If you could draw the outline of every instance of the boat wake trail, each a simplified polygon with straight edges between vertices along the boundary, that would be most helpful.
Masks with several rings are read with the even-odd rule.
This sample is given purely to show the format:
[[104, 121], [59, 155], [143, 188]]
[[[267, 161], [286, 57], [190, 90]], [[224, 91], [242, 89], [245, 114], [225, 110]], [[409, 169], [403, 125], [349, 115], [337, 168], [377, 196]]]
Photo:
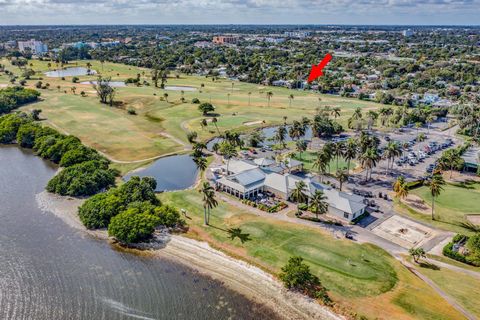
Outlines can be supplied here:
[[133, 318], [145, 320], [156, 320], [155, 318], [149, 317], [147, 313], [138, 310], [127, 306], [124, 304], [118, 301], [116, 301], [112, 299], [101, 297], [101, 301], [103, 302], [114, 310], [118, 312], [123, 315]]

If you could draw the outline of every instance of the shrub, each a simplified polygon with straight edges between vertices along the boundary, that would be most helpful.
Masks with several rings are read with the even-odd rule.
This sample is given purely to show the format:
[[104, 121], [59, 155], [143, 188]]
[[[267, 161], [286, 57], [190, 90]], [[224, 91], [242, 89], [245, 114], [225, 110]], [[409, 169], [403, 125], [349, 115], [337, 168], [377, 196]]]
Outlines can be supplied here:
[[101, 193], [91, 197], [80, 207], [78, 212], [80, 219], [85, 226], [89, 229], [103, 228], [108, 226], [112, 217], [113, 217], [123, 210], [124, 210], [124, 204], [120, 198], [113, 193]]
[[281, 280], [288, 289], [299, 291], [313, 298], [320, 299], [326, 304], [331, 304], [331, 300], [327, 293], [327, 291], [322, 285], [318, 277], [312, 274], [308, 265], [303, 262], [303, 257], [295, 256], [289, 259], [286, 265], [282, 268], [279, 276]]
[[49, 181], [46, 187], [47, 191], [62, 195], [77, 196], [87, 196], [92, 195], [106, 188], [113, 186], [115, 182], [115, 178], [118, 174], [117, 170], [110, 169], [104, 163], [97, 161], [88, 161], [82, 163], [73, 165], [63, 170]]
[[136, 115], [137, 114], [135, 109], [131, 107], [130, 106], [127, 110], [128, 114], [132, 115]]
[[193, 103], [191, 104], [200, 104], [200, 100], [197, 98], [193, 98], [191, 102]]
[[131, 208], [113, 217], [108, 227], [108, 234], [114, 237], [121, 242], [128, 244], [131, 243], [136, 243], [151, 238], [156, 226], [160, 224], [160, 218], [151, 214], [145, 213], [141, 213], [135, 208]]

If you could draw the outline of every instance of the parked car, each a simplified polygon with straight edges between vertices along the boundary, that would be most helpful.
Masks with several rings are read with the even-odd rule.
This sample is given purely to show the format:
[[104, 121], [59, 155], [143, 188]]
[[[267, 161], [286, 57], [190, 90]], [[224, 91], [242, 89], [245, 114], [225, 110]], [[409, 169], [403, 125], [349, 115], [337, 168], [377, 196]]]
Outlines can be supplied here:
[[349, 232], [348, 230], [345, 234], [345, 238], [352, 240], [354, 239], [353, 233]]

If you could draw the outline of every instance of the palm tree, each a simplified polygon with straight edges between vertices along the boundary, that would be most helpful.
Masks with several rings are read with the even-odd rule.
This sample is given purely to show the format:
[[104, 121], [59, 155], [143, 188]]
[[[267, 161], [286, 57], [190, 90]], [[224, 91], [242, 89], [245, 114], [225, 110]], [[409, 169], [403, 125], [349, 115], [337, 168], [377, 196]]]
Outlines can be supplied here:
[[312, 164], [312, 167], [317, 169], [320, 180], [321, 181], [323, 180], [322, 177], [325, 173], [326, 172], [327, 164], [326, 158], [323, 153], [324, 152], [318, 152], [315, 160]]
[[341, 142], [337, 142], [332, 145], [332, 152], [333, 154], [336, 158], [336, 171], [338, 171], [338, 166], [339, 158], [343, 156], [344, 155], [345, 145]]
[[76, 93], [76, 88], [77, 87], [73, 86], [71, 88], [72, 93], [75, 95]]
[[285, 149], [285, 143], [287, 132], [287, 128], [286, 130], [285, 126], [279, 126], [275, 132], [274, 139], [277, 143], [281, 143]]
[[409, 253], [412, 258], [413, 258], [415, 263], [418, 263], [418, 260], [421, 258], [425, 258], [426, 256], [426, 254], [423, 248], [419, 247], [421, 248], [413, 248], [409, 249]]
[[219, 135], [220, 135], [220, 132], [217, 125], [218, 119], [215, 117], [213, 117], [211, 121], [215, 126]]
[[380, 121], [382, 126], [385, 126], [388, 122], [389, 117], [393, 114], [393, 111], [391, 107], [382, 107], [379, 111], [380, 117]]
[[342, 170], [337, 170], [336, 174], [336, 178], [339, 183], [339, 187], [340, 191], [342, 191], [343, 183], [347, 181], [348, 181], [348, 174], [345, 169], [340, 169]]
[[434, 213], [434, 208], [435, 200], [441, 193], [443, 189], [443, 185], [445, 185], [445, 182], [442, 175], [438, 173], [433, 175], [429, 183], [429, 187], [432, 198], [432, 220], [435, 220]]
[[316, 216], [317, 220], [319, 214], [323, 214], [327, 212], [328, 208], [327, 198], [321, 190], [316, 190], [312, 196], [310, 200], [310, 204], [314, 207], [314, 212]]
[[227, 93], [228, 105], [230, 105], [230, 93]]
[[292, 101], [294, 99], [294, 95], [292, 94], [290, 94], [288, 98], [289, 98], [289, 106], [291, 109]]
[[402, 199], [404, 199], [408, 196], [409, 192], [408, 186], [405, 180], [404, 176], [398, 176], [393, 186], [393, 190], [395, 193], [395, 197]]
[[307, 142], [304, 140], [299, 140], [297, 141], [296, 142], [296, 148], [299, 153], [299, 158], [302, 159], [302, 152], [306, 151], [307, 147]]
[[197, 138], [198, 136], [198, 134], [194, 131], [192, 131], [187, 133], [187, 139], [189, 142], [189, 143], [193, 144]]
[[359, 159], [361, 163], [362, 167], [366, 169], [366, 176], [365, 181], [369, 181], [369, 174], [370, 172], [370, 177], [371, 179], [372, 169], [376, 166], [379, 159], [378, 150], [375, 148], [368, 148], [364, 153], [360, 155]]
[[266, 95], [268, 103], [268, 107], [270, 107], [270, 99], [272, 98], [273, 94], [273, 92], [272, 91], [268, 91]]
[[357, 141], [353, 138], [349, 138], [346, 143], [345, 146], [343, 158], [347, 160], [347, 173], [349, 173], [351, 160], [357, 158], [358, 148]]
[[395, 158], [396, 157], [401, 155], [402, 151], [398, 142], [393, 141], [389, 141], [383, 153], [383, 156], [387, 161], [386, 171], [385, 174], [388, 175], [388, 170], [390, 167], [390, 163], [393, 165]]
[[306, 193], [306, 185], [304, 181], [300, 181], [295, 184], [295, 187], [290, 197], [293, 201], [297, 203], [297, 212], [300, 213], [299, 203], [305, 203], [308, 201], [308, 197]]
[[289, 129], [289, 136], [290, 136], [292, 140], [296, 140], [305, 135], [305, 128], [303, 124], [298, 121], [295, 120]]
[[341, 108], [339, 107], [334, 107], [331, 111], [331, 114], [334, 116], [335, 120], [338, 116], [339, 118], [341, 114]]
[[215, 198], [215, 192], [212, 186], [207, 182], [203, 182], [201, 189], [199, 191], [203, 196], [202, 202], [203, 200], [204, 214], [204, 221], [205, 225], [209, 225], [210, 216], [210, 212], [212, 208], [217, 207], [218, 203]]
[[193, 157], [193, 160], [197, 166], [198, 169], [202, 172], [204, 172], [206, 170], [207, 166], [207, 159], [201, 156], [197, 157]]
[[250, 101], [252, 92], [248, 92], [248, 106], [250, 106]]
[[202, 129], [203, 129], [208, 126], [208, 123], [206, 119], [205, 118], [201, 120], [201, 125]]
[[225, 141], [225, 142], [222, 143], [220, 147], [220, 152], [227, 161], [227, 174], [229, 174], [229, 163], [232, 158], [236, 157], [238, 153], [237, 152], [236, 148], [230, 143]]
[[375, 111], [371, 110], [370, 109], [367, 113], [367, 127], [370, 132], [372, 126], [374, 125], [376, 120], [377, 120], [378, 116], [378, 115]]
[[169, 97], [168, 93], [164, 93], [163, 96], [166, 101], [167, 103], [168, 101], [168, 95]]

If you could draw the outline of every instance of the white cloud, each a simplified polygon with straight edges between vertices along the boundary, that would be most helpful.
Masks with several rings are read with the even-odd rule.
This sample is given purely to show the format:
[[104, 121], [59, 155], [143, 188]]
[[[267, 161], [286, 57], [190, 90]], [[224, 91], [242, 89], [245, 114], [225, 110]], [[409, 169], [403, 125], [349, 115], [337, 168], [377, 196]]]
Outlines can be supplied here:
[[390, 24], [394, 23], [447, 24], [476, 24], [480, 22], [476, 16], [480, 16], [480, 0], [359, 0], [224, 0], [95, 0], [0, 0], [0, 8], [6, 14], [0, 14], [0, 24], [28, 24], [111, 23], [261, 23], [341, 23]]

